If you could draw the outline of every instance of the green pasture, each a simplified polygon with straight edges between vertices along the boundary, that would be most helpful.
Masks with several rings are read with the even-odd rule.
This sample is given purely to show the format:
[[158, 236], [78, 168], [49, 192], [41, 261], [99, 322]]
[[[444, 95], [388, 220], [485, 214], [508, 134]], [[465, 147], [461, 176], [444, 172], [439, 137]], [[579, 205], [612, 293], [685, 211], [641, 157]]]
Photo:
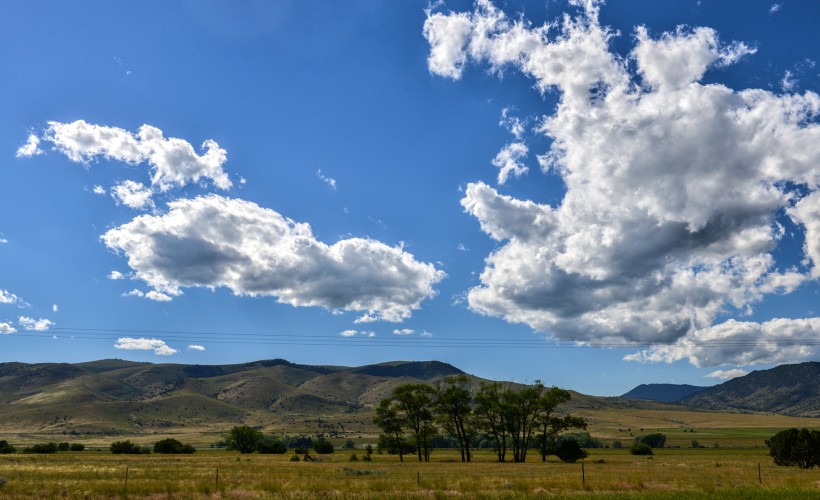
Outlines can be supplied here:
[[[331, 455], [315, 456], [316, 462], [290, 462], [291, 455], [241, 455], [235, 452], [202, 450], [193, 455], [179, 456], [157, 455], [123, 456], [100, 451], [46, 455], [17, 454], [0, 456], [0, 476], [6, 480], [0, 491], [2, 498], [227, 498], [301, 498], [322, 497], [345, 498], [534, 498], [552, 496], [610, 496], [644, 498], [680, 498], [706, 495], [721, 498], [820, 498], [820, 471], [774, 466], [765, 449], [740, 449], [722, 448], [657, 450], [652, 458], [631, 456], [627, 450], [592, 449], [584, 463], [566, 464], [553, 460], [542, 463], [536, 453], [531, 455], [527, 464], [495, 463], [492, 451], [478, 451], [474, 463], [462, 464], [454, 450], [435, 450], [429, 463], [418, 463], [412, 455], [400, 464], [397, 456], [374, 454], [371, 462], [362, 461], [364, 450], [341, 450]], [[356, 453], [360, 461], [350, 461], [351, 453]]]

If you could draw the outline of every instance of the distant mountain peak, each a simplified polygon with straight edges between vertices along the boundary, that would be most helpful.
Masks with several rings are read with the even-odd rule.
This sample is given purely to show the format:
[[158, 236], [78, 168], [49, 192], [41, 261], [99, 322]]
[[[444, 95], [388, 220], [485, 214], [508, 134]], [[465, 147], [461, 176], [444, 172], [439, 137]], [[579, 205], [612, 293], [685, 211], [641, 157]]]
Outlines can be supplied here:
[[669, 403], [678, 402], [692, 395], [709, 388], [684, 384], [652, 383], [654, 384], [642, 384], [621, 396], [628, 399], [647, 400], [665, 402]]

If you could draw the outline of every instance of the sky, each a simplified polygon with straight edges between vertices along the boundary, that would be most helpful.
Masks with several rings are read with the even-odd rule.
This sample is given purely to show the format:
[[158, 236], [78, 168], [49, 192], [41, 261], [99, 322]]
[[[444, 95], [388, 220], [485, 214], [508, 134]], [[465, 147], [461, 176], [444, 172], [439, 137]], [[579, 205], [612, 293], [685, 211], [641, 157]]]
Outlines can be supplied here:
[[110, 358], [166, 363], [223, 364], [281, 357], [296, 363], [352, 366], [396, 360], [441, 360], [483, 378], [552, 384], [594, 395], [619, 395], [644, 382], [708, 385], [779, 364], [820, 360], [820, 84], [819, 3], [687, 0], [382, 2], [247, 1], [7, 2], [0, 4], [0, 105], [0, 362], [76, 362]]

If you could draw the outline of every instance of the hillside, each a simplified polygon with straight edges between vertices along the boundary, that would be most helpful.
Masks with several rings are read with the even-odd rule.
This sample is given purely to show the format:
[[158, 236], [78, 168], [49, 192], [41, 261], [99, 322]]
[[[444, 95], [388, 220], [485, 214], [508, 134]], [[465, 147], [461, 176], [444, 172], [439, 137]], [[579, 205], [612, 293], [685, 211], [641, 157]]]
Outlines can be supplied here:
[[[231, 365], [193, 365], [140, 363], [118, 360], [105, 360], [76, 364], [58, 363], [42, 364], [0, 363], [0, 434], [105, 436], [178, 433], [219, 435], [235, 424], [259, 426], [270, 432], [301, 433], [321, 433], [338, 437], [373, 435], [376, 431], [372, 421], [375, 406], [398, 385], [409, 383], [429, 383], [445, 376], [465, 373], [455, 367], [438, 361], [410, 362], [401, 361], [354, 367], [301, 365], [278, 359]], [[619, 439], [626, 428], [685, 428], [701, 422], [722, 420], [705, 413], [700, 417], [691, 411], [770, 412], [796, 416], [820, 416], [818, 392], [819, 363], [806, 363], [757, 372], [693, 394], [678, 403], [614, 397], [594, 397], [571, 391], [572, 399], [563, 409], [586, 418], [601, 435]], [[484, 379], [468, 375], [475, 387]]]
[[820, 417], [820, 362], [808, 362], [800, 364], [782, 365], [771, 369], [758, 371], [736, 378], [694, 394], [681, 400], [685, 404], [698, 409], [707, 410], [774, 413], [793, 416]]
[[709, 387], [695, 386], [684, 384], [641, 384], [620, 397], [629, 399], [658, 401], [665, 402], [677, 402], [685, 398], [702, 391]]

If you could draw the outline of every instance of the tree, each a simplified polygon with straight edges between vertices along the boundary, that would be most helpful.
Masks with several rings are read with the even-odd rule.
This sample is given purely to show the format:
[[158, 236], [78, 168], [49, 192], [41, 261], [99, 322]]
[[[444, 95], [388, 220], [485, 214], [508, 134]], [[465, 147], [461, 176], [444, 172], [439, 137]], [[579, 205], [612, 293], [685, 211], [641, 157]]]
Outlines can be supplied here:
[[580, 429], [586, 429], [587, 425], [586, 421], [582, 418], [568, 415], [564, 416], [557, 416], [555, 414], [559, 405], [568, 402], [571, 398], [569, 391], [554, 386], [543, 393], [539, 401], [539, 411], [538, 422], [541, 429], [540, 440], [540, 447], [542, 462], [546, 461], [546, 457], [550, 454], [556, 452], [556, 441], [558, 434], [566, 430], [575, 428]]
[[501, 404], [501, 395], [504, 390], [501, 383], [495, 382], [481, 382], [478, 390], [474, 398], [475, 404], [474, 412], [477, 418], [477, 423], [486, 434], [494, 440], [497, 457], [498, 462], [506, 462], [507, 438], [507, 425], [506, 420], [507, 414]]
[[155, 442], [153, 449], [154, 453], [167, 454], [191, 454], [195, 452], [194, 447], [188, 444], [185, 444], [173, 438], [168, 438]]
[[323, 437], [319, 437], [318, 439], [314, 441], [313, 446], [314, 450], [319, 454], [331, 454], [335, 452], [335, 448], [334, 445]]
[[395, 388], [391, 398], [395, 404], [396, 409], [403, 419], [402, 424], [410, 429], [412, 436], [412, 444], [415, 445], [419, 461], [429, 461], [431, 442], [436, 433], [436, 429], [433, 424], [434, 418], [432, 411], [432, 401], [433, 389], [427, 384], [405, 384]]
[[656, 433], [654, 434], [650, 434], [640, 437], [636, 438], [637, 441], [646, 444], [652, 448], [664, 448], [666, 437], [663, 433]]
[[536, 381], [532, 386], [527, 386], [517, 391], [509, 389], [501, 393], [501, 402], [502, 410], [506, 415], [506, 425], [511, 439], [513, 450], [513, 457], [515, 462], [525, 462], [528, 448], [532, 434], [543, 412], [542, 397], [544, 386], [540, 381]]
[[777, 433], [770, 440], [770, 455], [774, 460], [775, 464], [783, 466], [795, 466], [805, 469], [811, 469], [815, 466], [820, 466], [820, 431], [814, 430], [791, 428]]
[[0, 440], [0, 454], [8, 454], [15, 453], [16, 451], [15, 447], [9, 443], [5, 440]]
[[403, 463], [403, 458], [405, 445], [403, 433], [403, 427], [404, 421], [397, 408], [389, 397], [380, 401], [379, 405], [376, 409], [376, 415], [372, 421], [383, 431], [383, 436], [388, 444], [388, 447], [393, 446], [398, 450], [399, 458]]
[[574, 439], [566, 439], [561, 441], [560, 441], [556, 448], [555, 455], [561, 460], [566, 463], [575, 463], [576, 461], [587, 457], [587, 453], [582, 448], [578, 441]]
[[433, 393], [434, 397], [433, 406], [437, 414], [437, 419], [446, 432], [458, 439], [462, 462], [471, 462], [471, 442], [477, 433], [473, 413], [473, 398], [469, 386], [469, 379], [465, 374], [457, 376], [449, 376], [436, 382]]
[[260, 454], [285, 454], [288, 448], [284, 441], [272, 436], [270, 436], [265, 438], [258, 443], [257, 448]]
[[228, 444], [228, 449], [236, 450], [243, 454], [251, 453], [257, 449], [259, 443], [263, 438], [262, 432], [249, 426], [236, 426], [230, 430], [229, 434], [225, 439]]
[[630, 453], [633, 455], [653, 455], [652, 448], [647, 444], [640, 442], [635, 441], [630, 448]]
[[110, 446], [110, 450], [112, 454], [149, 454], [151, 450], [147, 447], [141, 447], [137, 444], [133, 443], [129, 440], [119, 441], [113, 442]]

